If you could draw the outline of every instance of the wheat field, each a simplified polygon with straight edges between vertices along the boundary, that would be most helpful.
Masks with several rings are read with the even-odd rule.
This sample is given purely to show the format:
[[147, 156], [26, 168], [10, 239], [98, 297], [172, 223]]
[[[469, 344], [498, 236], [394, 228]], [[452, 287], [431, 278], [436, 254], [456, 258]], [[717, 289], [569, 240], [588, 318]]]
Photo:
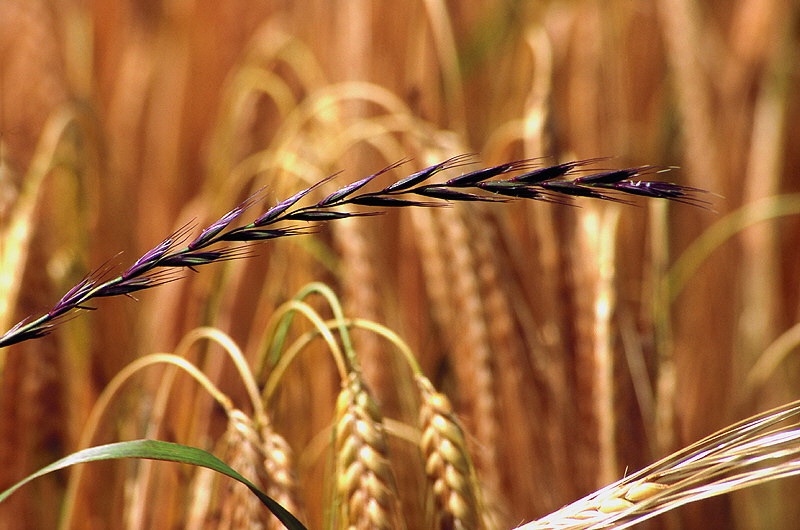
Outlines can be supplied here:
[[[269, 492], [311, 528], [354, 527], [511, 528], [550, 512], [741, 419], [799, 398], [800, 364], [793, 353], [800, 338], [800, 155], [791, 125], [800, 114], [800, 3], [792, 0], [631, 0], [343, 1], [154, 1], [0, 0], [0, 332], [49, 308], [92, 270], [118, 274], [169, 234], [187, 225], [202, 229], [260, 188], [266, 208], [341, 170], [314, 199], [404, 159], [407, 163], [376, 178], [383, 185], [454, 156], [470, 154], [484, 166], [534, 158], [546, 165], [589, 159], [600, 169], [656, 166], [659, 179], [710, 191], [711, 208], [642, 199], [626, 204], [577, 198], [573, 206], [529, 201], [394, 209], [381, 216], [344, 218], [321, 224], [309, 233], [248, 246], [246, 256], [188, 271], [179, 280], [133, 295], [103, 299], [44, 337], [0, 349], [0, 490], [82, 446], [148, 437], [206, 448], [240, 471], [277, 486]], [[253, 528], [275, 524], [242, 487], [181, 465], [126, 462], [92, 464], [37, 479], [0, 505], [0, 528]], [[787, 478], [682, 507], [647, 523], [655, 528], [793, 528], [800, 515], [797, 478]], [[186, 355], [225, 398], [216, 399], [191, 377], [169, 371], [161, 361], [126, 373], [126, 365], [156, 353]], [[278, 321], [289, 309], [319, 314], [319, 327], [298, 312], [288, 328]], [[328, 343], [320, 329], [344, 321], [350, 329]], [[361, 504], [361, 497], [377, 492], [381, 502]], [[237, 348], [252, 374], [233, 362]], [[448, 488], [426, 487], [426, 473]]]

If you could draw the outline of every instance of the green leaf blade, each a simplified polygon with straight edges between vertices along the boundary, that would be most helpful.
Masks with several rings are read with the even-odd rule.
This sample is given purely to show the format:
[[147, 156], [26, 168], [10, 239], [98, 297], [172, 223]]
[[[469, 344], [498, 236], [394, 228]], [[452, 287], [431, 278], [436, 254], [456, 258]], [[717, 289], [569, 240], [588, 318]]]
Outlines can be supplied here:
[[155, 440], [135, 440], [93, 447], [73, 453], [37, 471], [0, 493], [0, 502], [2, 502], [18, 489], [29, 482], [46, 474], [66, 468], [76, 464], [105, 460], [128, 458], [138, 458], [183, 463], [207, 468], [225, 475], [242, 483], [249, 488], [274, 515], [290, 530], [306, 530], [305, 526], [276, 501], [261, 491], [255, 485], [215, 456], [201, 449], [183, 445]]

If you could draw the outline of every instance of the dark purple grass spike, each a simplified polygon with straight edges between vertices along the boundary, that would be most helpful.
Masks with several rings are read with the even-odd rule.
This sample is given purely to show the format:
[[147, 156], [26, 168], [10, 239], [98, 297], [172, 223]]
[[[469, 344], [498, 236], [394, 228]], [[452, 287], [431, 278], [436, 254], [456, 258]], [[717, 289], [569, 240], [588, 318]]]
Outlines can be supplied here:
[[541, 168], [518, 175], [508, 180], [523, 183], [535, 184], [563, 177], [578, 167], [586, 166], [601, 160], [606, 160], [603, 158], [596, 158], [592, 159], [588, 159], [563, 163]]
[[[75, 286], [68, 291], [47, 315], [52, 320], [74, 309], [80, 309], [93, 310], [96, 308], [78, 305], [84, 300], [92, 297], [91, 291], [98, 285], [105, 276], [106, 278], [112, 269], [111, 262], [111, 258], [99, 267], [86, 276]], [[26, 323], [27, 319], [21, 322], [20, 324]], [[122, 253], [118, 253], [117, 257], [121, 254]]]
[[453, 178], [446, 181], [445, 185], [456, 187], [468, 187], [496, 176], [512, 171], [526, 169], [533, 167], [535, 159], [526, 159], [507, 163], [492, 167], [469, 172]]
[[187, 267], [191, 268], [198, 266], [216, 262], [228, 261], [248, 257], [252, 255], [248, 246], [236, 246], [217, 250], [186, 252], [167, 257], [159, 264], [164, 267]]
[[400, 166], [408, 161], [408, 158], [394, 163], [371, 175], [344, 187], [331, 194], [318, 203], [317, 204], [318, 207], [324, 207], [343, 199], [360, 189], [377, 177]]
[[708, 193], [706, 190], [665, 182], [657, 181], [623, 181], [603, 186], [620, 192], [654, 198], [666, 199], [671, 201], [707, 209], [711, 208], [711, 202], [700, 198], [696, 195]]
[[311, 233], [304, 229], [291, 227], [285, 228], [268, 229], [248, 228], [239, 228], [225, 234], [218, 239], [221, 241], [261, 241], [283, 237], [306, 234]]
[[352, 217], [379, 215], [379, 212], [362, 212], [364, 213], [324, 211], [307, 210], [305, 211], [298, 211], [286, 215], [285, 219], [290, 220], [313, 221], [326, 221], [335, 220]]
[[142, 276], [128, 279], [116, 284], [112, 284], [102, 288], [95, 292], [94, 297], [106, 297], [122, 295], [129, 295], [137, 291], [157, 287], [180, 279], [176, 271], [162, 271], [149, 276]]
[[141, 257], [126, 271], [122, 275], [123, 278], [135, 277], [137, 275], [143, 273], [156, 266], [157, 260], [173, 247], [174, 243], [171, 238], [167, 238], [146, 253]]
[[86, 276], [76, 285], [68, 291], [48, 313], [50, 317], [57, 317], [73, 309], [80, 300], [95, 286], [96, 280], [90, 276]]
[[[531, 160], [523, 160], [470, 172], [450, 180], [444, 184], [424, 184], [425, 180], [439, 172], [471, 163], [471, 155], [461, 155], [429, 167], [376, 192], [353, 194], [377, 176], [403, 163], [398, 162], [371, 176], [346, 186], [314, 206], [294, 207], [296, 203], [312, 191], [332, 179], [332, 175], [279, 203], [248, 225], [231, 229], [230, 224], [257, 199], [255, 194], [208, 227], [185, 248], [174, 250], [177, 245], [187, 239], [190, 227], [185, 225], [142, 256], [122, 275], [101, 283], [111, 269], [105, 266], [89, 275], [68, 291], [50, 311], [35, 319], [25, 319], [0, 337], [0, 348], [30, 339], [42, 337], [69, 318], [70, 310], [93, 309], [86, 304], [93, 298], [123, 295], [131, 297], [137, 291], [153, 288], [179, 279], [180, 268], [242, 258], [250, 255], [245, 244], [217, 250], [202, 250], [213, 244], [223, 242], [253, 242], [295, 235], [312, 233], [313, 229], [290, 226], [282, 228], [266, 229], [265, 225], [281, 221], [326, 221], [358, 216], [377, 215], [383, 212], [362, 212], [333, 211], [328, 208], [351, 204], [377, 208], [400, 206], [446, 206], [448, 202], [429, 202], [401, 198], [402, 195], [417, 195], [445, 201], [471, 201], [502, 202], [515, 198], [530, 199], [564, 205], [573, 205], [571, 197], [585, 197], [627, 203], [613, 194], [639, 195], [710, 209], [711, 203], [701, 198], [705, 190], [659, 181], [640, 180], [644, 174], [660, 172], [656, 167], [647, 166], [631, 169], [600, 171], [581, 168], [601, 159], [574, 161], [528, 171], [533, 164]], [[513, 169], [524, 173], [505, 180], [489, 180]], [[459, 190], [468, 187], [477, 188], [482, 195]]]
[[4, 347], [19, 343], [24, 341], [43, 337], [49, 334], [54, 326], [50, 325], [31, 329], [20, 333], [16, 333], [16, 330], [23, 324], [24, 320], [4, 334], [0, 339], [0, 347]]
[[662, 181], [628, 181], [618, 183], [617, 189], [625, 190], [638, 189], [647, 189], [653, 193], [655, 193], [654, 197], [663, 198], [680, 197], [692, 193], [698, 194], [701, 193], [708, 193], [704, 190]]
[[535, 184], [562, 177], [566, 175], [570, 171], [576, 167], [573, 163], [565, 163], [538, 169], [515, 176], [510, 180], [518, 182], [522, 182], [530, 184]]
[[398, 181], [390, 185], [382, 190], [383, 193], [397, 193], [408, 189], [427, 180], [435, 174], [444, 170], [471, 164], [474, 157], [472, 154], [463, 154], [451, 158], [422, 170]]
[[547, 190], [573, 196], [594, 198], [614, 202], [627, 203], [626, 201], [604, 194], [598, 192], [586, 187], [577, 185], [570, 182], [553, 181], [555, 182], [547, 182], [539, 183], [538, 186], [540, 186]]
[[246, 210], [252, 206], [260, 197], [263, 191], [263, 187], [248, 198], [239, 205], [227, 213], [202, 231], [199, 236], [189, 243], [188, 250], [197, 250], [213, 243], [216, 236], [225, 229]]
[[478, 195], [452, 190], [443, 186], [430, 185], [410, 190], [411, 194], [412, 193], [434, 198], [452, 201], [469, 201], [492, 202], [504, 202], [505, 199], [497, 197]]
[[253, 225], [257, 227], [265, 225], [275, 221], [277, 219], [287, 210], [310, 192], [331, 180], [342, 172], [338, 172], [331, 175], [311, 186], [295, 194], [290, 198], [280, 202], [254, 221]]
[[191, 229], [191, 225], [187, 224], [174, 232], [155, 247], [147, 252], [141, 257], [127, 270], [121, 274], [123, 280], [141, 275], [159, 265], [159, 260], [170, 250], [185, 240], [186, 236]]
[[656, 169], [652, 166], [646, 166], [644, 167], [607, 171], [599, 173], [596, 173], [576, 178], [572, 180], [573, 183], [590, 185], [616, 183], [643, 174], [646, 170]]
[[535, 189], [523, 183], [519, 183], [506, 181], [492, 181], [488, 182], [477, 183], [477, 187], [483, 190], [493, 193], [510, 197], [531, 199], [538, 200], [546, 198], [543, 191]]
[[355, 197], [349, 200], [348, 203], [359, 205], [377, 207], [403, 207], [407, 206], [418, 207], [435, 207], [444, 206], [446, 203], [423, 201], [419, 201], [390, 197], [386, 197], [367, 194]]
[[523, 183], [517, 183], [509, 181], [492, 181], [478, 184], [478, 187], [487, 191], [510, 197], [536, 200], [544, 202], [572, 207], [576, 206], [568, 197], [548, 192], [542, 189], [538, 189]]

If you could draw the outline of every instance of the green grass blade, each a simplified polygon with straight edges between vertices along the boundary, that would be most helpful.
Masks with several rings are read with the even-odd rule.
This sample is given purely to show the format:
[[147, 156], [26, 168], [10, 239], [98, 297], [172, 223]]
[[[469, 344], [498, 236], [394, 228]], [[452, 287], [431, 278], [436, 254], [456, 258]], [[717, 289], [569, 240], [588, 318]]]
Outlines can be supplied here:
[[274, 515], [290, 530], [305, 530], [304, 526], [289, 512], [273, 499], [259, 490], [256, 486], [212, 454], [197, 448], [155, 440], [134, 440], [88, 448], [69, 455], [41, 469], [25, 478], [0, 494], [0, 502], [2, 502], [18, 489], [29, 482], [48, 473], [77, 464], [96, 461], [123, 458], [140, 458], [176, 462], [205, 467], [228, 476], [242, 483], [249, 488]]

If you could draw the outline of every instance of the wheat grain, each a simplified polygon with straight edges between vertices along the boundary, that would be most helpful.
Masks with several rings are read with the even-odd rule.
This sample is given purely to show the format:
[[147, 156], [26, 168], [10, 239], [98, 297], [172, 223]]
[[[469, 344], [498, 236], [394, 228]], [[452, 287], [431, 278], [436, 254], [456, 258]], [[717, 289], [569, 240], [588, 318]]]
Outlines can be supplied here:
[[[260, 452], [263, 459], [263, 465], [268, 478], [266, 493], [289, 511], [296, 516], [302, 515], [303, 511], [297, 492], [297, 480], [293, 465], [292, 450], [284, 438], [273, 431], [271, 425], [262, 425], [259, 430], [260, 438]], [[270, 527], [279, 528], [283, 526], [273, 516], [270, 520]]]

